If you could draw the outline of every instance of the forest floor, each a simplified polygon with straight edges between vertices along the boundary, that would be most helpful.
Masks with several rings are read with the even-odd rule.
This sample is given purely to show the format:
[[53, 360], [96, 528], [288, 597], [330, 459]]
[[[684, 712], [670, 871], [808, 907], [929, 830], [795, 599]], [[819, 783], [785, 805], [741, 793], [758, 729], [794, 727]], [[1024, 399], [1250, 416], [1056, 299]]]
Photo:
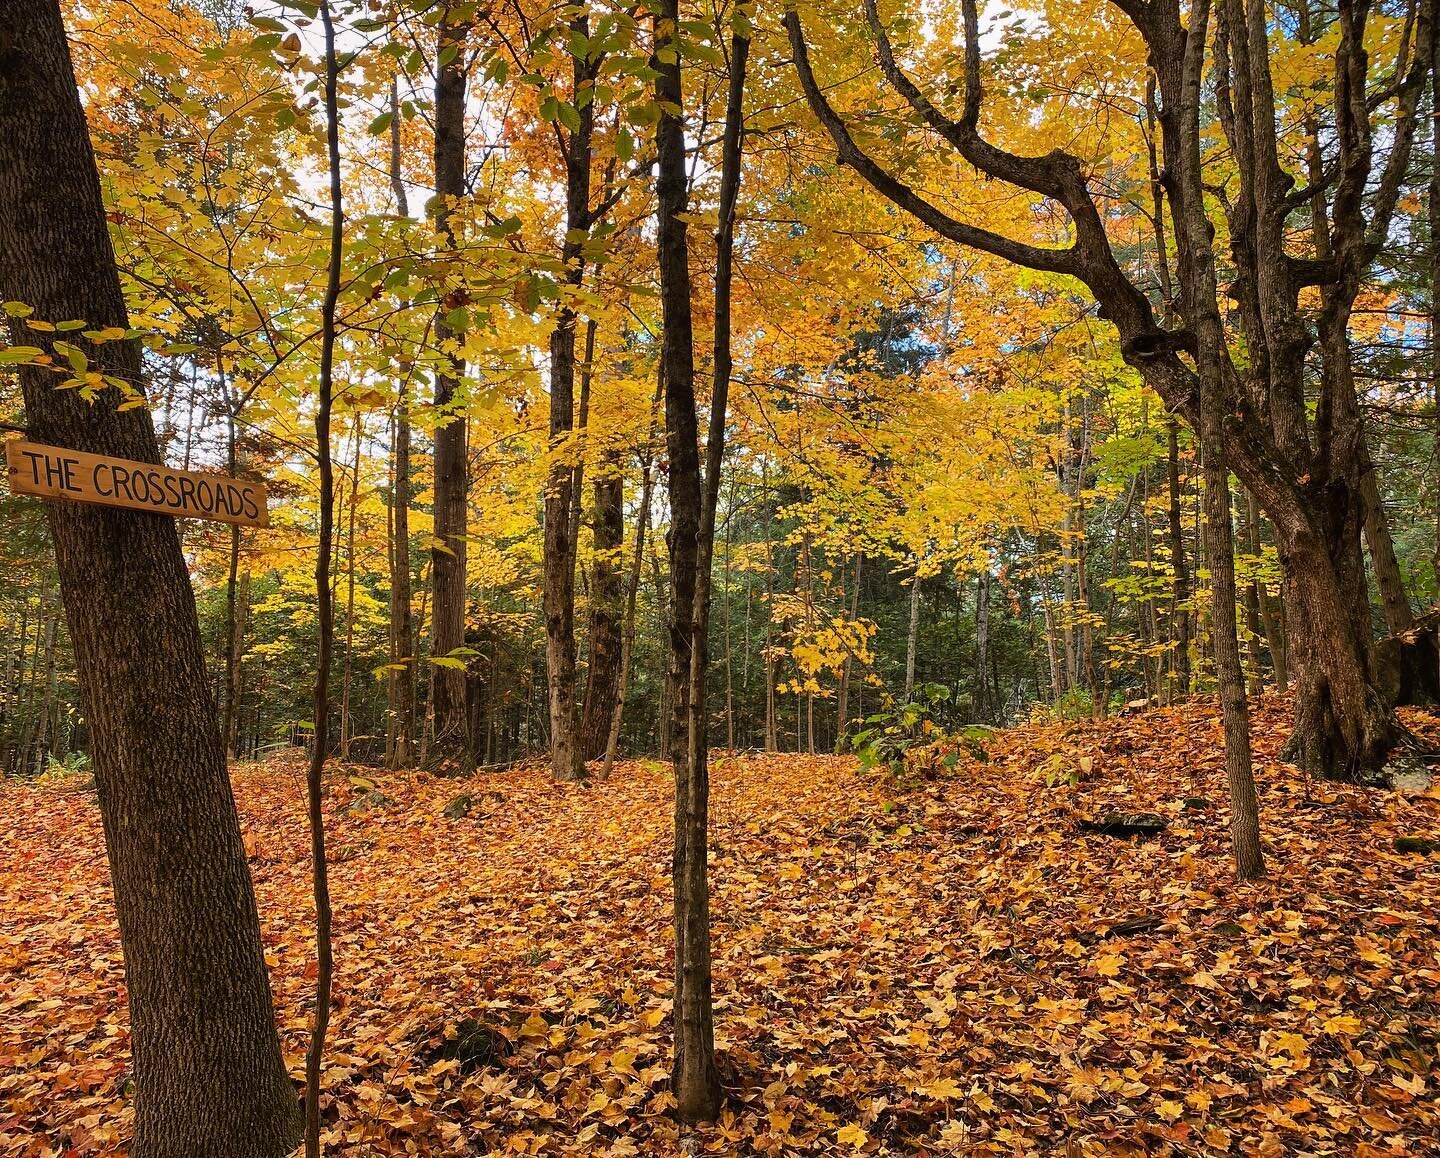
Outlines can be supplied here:
[[[717, 1154], [1440, 1154], [1440, 856], [1396, 852], [1397, 835], [1440, 840], [1440, 798], [1309, 782], [1275, 758], [1286, 722], [1280, 704], [1267, 701], [1256, 713], [1256, 750], [1270, 879], [1238, 887], [1231, 870], [1219, 723], [1200, 703], [1111, 721], [1007, 730], [990, 742], [990, 761], [914, 769], [900, 782], [846, 758], [754, 755], [715, 760], [712, 862], [717, 1034], [727, 1101], [722, 1120], [694, 1140]], [[677, 1144], [668, 1089], [670, 779], [665, 765], [635, 760], [602, 785], [556, 786], [536, 767], [460, 781], [350, 769], [334, 773], [329, 801], [338, 978], [323, 1095], [330, 1154], [674, 1154]], [[120, 958], [94, 794], [66, 783], [0, 787], [0, 1155], [121, 1153], [129, 1125], [127, 1025]], [[313, 972], [301, 763], [293, 756], [234, 770], [288, 1060], [299, 1075]], [[1081, 825], [1113, 809], [1160, 813], [1169, 829], [1148, 842], [1088, 833]], [[444, 815], [458, 794], [470, 794], [468, 816]], [[1411, 722], [1435, 737], [1440, 721], [1422, 715]]]

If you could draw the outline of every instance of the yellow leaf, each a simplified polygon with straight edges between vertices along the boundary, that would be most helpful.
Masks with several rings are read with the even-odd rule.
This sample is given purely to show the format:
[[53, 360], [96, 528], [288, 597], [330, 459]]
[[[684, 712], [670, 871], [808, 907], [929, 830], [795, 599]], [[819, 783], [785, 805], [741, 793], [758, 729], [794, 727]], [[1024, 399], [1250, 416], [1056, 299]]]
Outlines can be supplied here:
[[858, 1125], [852, 1124], [841, 1127], [837, 1132], [837, 1140], [842, 1144], [848, 1144], [857, 1149], [863, 1148], [869, 1140], [866, 1131]]
[[912, 1087], [916, 1093], [935, 1100], [946, 1100], [964, 1097], [964, 1090], [953, 1079], [945, 1077], [928, 1084]]

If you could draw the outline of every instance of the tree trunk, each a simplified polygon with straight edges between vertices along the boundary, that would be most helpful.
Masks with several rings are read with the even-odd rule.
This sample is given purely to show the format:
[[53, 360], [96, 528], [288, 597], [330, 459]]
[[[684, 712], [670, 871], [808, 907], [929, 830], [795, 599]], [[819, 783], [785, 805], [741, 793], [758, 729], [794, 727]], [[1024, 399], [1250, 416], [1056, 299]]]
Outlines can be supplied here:
[[245, 685], [243, 664], [247, 626], [250, 610], [252, 573], [246, 566], [239, 574], [234, 599], [228, 663], [228, 700], [224, 736], [227, 752], [231, 758], [239, 758], [238, 735], [239, 713]]
[[411, 432], [407, 383], [402, 380], [396, 405], [393, 478], [391, 506], [389, 621], [389, 665], [387, 688], [387, 762], [392, 769], [408, 768], [415, 760], [414, 735], [415, 655], [411, 609], [411, 574], [409, 518], [411, 495]]
[[1213, 251], [1208, 246], [1210, 231], [1198, 178], [1201, 164], [1200, 92], [1208, 5], [1202, 0], [1192, 15], [1191, 39], [1186, 45], [1183, 67], [1186, 116], [1180, 125], [1176, 164], [1198, 179], [1181, 183], [1181, 196], [1172, 205], [1178, 234], [1186, 244], [1187, 305], [1196, 339], [1202, 472], [1204, 483], [1206, 552], [1211, 578], [1212, 638], [1225, 741], [1225, 761], [1231, 808], [1232, 845], [1238, 878], [1248, 881], [1265, 875], [1265, 866], [1260, 842], [1258, 802], [1253, 773], [1248, 711], [1237, 635], [1233, 535], [1228, 469], [1225, 458], [1224, 332], [1217, 302], [1218, 291]]
[[607, 455], [592, 484], [593, 506], [592, 530], [594, 557], [592, 572], [589, 667], [579, 733], [582, 759], [595, 759], [604, 755], [618, 699], [624, 658], [623, 619], [629, 614], [622, 576], [624, 478], [618, 453]]
[[[314, 421], [319, 487], [319, 521], [314, 583], [317, 604], [318, 642], [313, 699], [314, 740], [307, 773], [307, 805], [311, 861], [311, 882], [316, 914], [316, 963], [315, 1002], [306, 1054], [305, 1119], [305, 1158], [321, 1158], [321, 1127], [320, 1094], [324, 1049], [330, 1018], [333, 968], [332, 921], [323, 809], [323, 772], [329, 750], [330, 678], [334, 645], [334, 603], [332, 569], [334, 529], [334, 473], [331, 449], [331, 424], [334, 392], [333, 373], [343, 242], [343, 209], [339, 143], [338, 62], [330, 0], [321, 0], [320, 9], [325, 45], [324, 98], [329, 184], [330, 227], [327, 280], [321, 313], [318, 397]], [[355, 485], [351, 495], [352, 527], [358, 489]], [[358, 485], [359, 436], [357, 430], [355, 481]]]
[[1168, 506], [1168, 518], [1172, 574], [1171, 633], [1173, 642], [1172, 671], [1176, 693], [1181, 696], [1189, 695], [1191, 680], [1190, 649], [1191, 644], [1190, 583], [1185, 547], [1180, 482], [1178, 444], [1178, 423], [1172, 415], [1167, 424]]
[[670, 457], [672, 605], [672, 669], [675, 681], [677, 730], [686, 738], [674, 761], [675, 796], [673, 877], [675, 942], [674, 1024], [676, 1045], [671, 1087], [682, 1122], [713, 1121], [720, 1107], [720, 1084], [715, 1060], [708, 876], [708, 804], [707, 687], [711, 570], [731, 369], [730, 310], [734, 225], [743, 133], [743, 97], [749, 38], [737, 30], [732, 40], [720, 183], [715, 280], [714, 375], [704, 475], [701, 471], [695, 396], [691, 289], [688, 266], [686, 159], [678, 0], [663, 0], [655, 13], [655, 97], [662, 110], [657, 128], [657, 251], [661, 288], [667, 443]]
[[647, 448], [642, 466], [641, 495], [636, 523], [633, 557], [630, 562], [624, 618], [620, 668], [615, 697], [605, 749], [601, 778], [608, 779], [617, 753], [627, 696], [636, 627], [636, 612], [645, 551], [654, 481], [648, 441]]
[[360, 493], [360, 478], [362, 437], [362, 424], [357, 414], [354, 438], [354, 453], [351, 468], [350, 491], [347, 513], [346, 560], [345, 649], [341, 678], [340, 745], [339, 755], [342, 760], [349, 760], [353, 724], [351, 716], [355, 614], [356, 564], [355, 554], [356, 522]]
[[921, 599], [921, 579], [918, 561], [911, 582], [909, 605], [909, 621], [907, 635], [906, 662], [906, 670], [903, 700], [908, 703], [913, 699], [916, 679], [918, 638], [919, 630]]
[[1372, 465], [1361, 477], [1361, 497], [1364, 507], [1364, 534], [1381, 598], [1383, 615], [1388, 635], [1400, 635], [1414, 627], [1415, 621], [1409, 602], [1381, 494], [1377, 475]]
[[989, 701], [988, 684], [990, 661], [990, 597], [991, 577], [988, 562], [977, 578], [976, 593], [976, 650], [973, 706], [976, 720], [988, 724], [993, 718], [993, 711]]
[[[435, 317], [435, 342], [449, 362], [436, 376], [435, 393], [436, 428], [434, 438], [434, 543], [431, 554], [431, 711], [433, 719], [427, 764], [447, 773], [465, 773], [473, 766], [473, 752], [467, 732], [466, 671], [462, 653], [465, 644], [467, 529], [467, 426], [464, 398], [457, 396], [464, 367], [456, 351], [464, 336], [452, 321], [452, 306], [442, 302]], [[468, 22], [447, 7], [439, 23], [437, 59], [450, 58], [437, 65], [434, 114], [435, 124], [434, 157], [437, 229], [447, 249], [457, 245], [449, 222], [457, 200], [465, 195], [465, 113]]]
[[[574, 426], [577, 315], [573, 296], [584, 280], [584, 242], [591, 226], [590, 196], [594, 100], [578, 108], [578, 125], [563, 149], [566, 178], [566, 232], [562, 247], [565, 283], [571, 293], [562, 295], [550, 341], [549, 431], [552, 460], [544, 501], [543, 606], [546, 631], [546, 661], [552, 774], [563, 781], [583, 779], [585, 752], [577, 741], [575, 712], [576, 648], [574, 629], [574, 579], [576, 550], [571, 507], [578, 502], [576, 465], [568, 460], [570, 435]], [[572, 56], [573, 90], [578, 93], [591, 83], [592, 67], [583, 56]], [[589, 16], [582, 7], [570, 22], [570, 34], [584, 40], [589, 34]]]
[[[225, 694], [222, 722], [222, 733], [229, 758], [234, 758], [240, 691], [242, 680], [241, 663], [244, 648], [245, 618], [248, 608], [249, 571], [245, 572], [246, 600], [243, 608], [239, 596], [239, 563], [242, 533], [240, 525], [230, 525], [229, 530], [229, 545], [226, 587]], [[235, 404], [224, 384], [225, 378], [222, 368], [221, 389], [226, 401], [227, 467], [232, 477], [238, 473]], [[217, 365], [221, 365], [219, 350], [216, 354]]]
[[[135, 1085], [135, 1125], [131, 1153], [138, 1158], [281, 1158], [302, 1134], [299, 1106], [280, 1054], [251, 879], [226, 770], [219, 719], [205, 672], [196, 608], [174, 521], [163, 515], [76, 503], [46, 503], [90, 743], [125, 964]], [[0, 22], [0, 298], [27, 303], [44, 320], [82, 319], [94, 327], [128, 326], [91, 148], [58, 5], [51, 0], [10, 0]], [[159, 463], [158, 445], [148, 408], [119, 409], [109, 390], [89, 404], [74, 390], [57, 390], [51, 371], [25, 366], [19, 370], [30, 434], [39, 441], [85, 452]], [[127, 340], [94, 345], [71, 333], [96, 369], [141, 388], [139, 343]], [[12, 320], [13, 340], [50, 349], [52, 337]]]
[[[839, 755], [848, 724], [849, 710], [849, 694], [851, 681], [853, 656], [847, 651], [842, 667], [837, 698], [836, 732], [834, 746], [834, 751]], [[852, 624], [858, 620], [858, 606], [861, 577], [862, 553], [857, 550], [854, 557], [854, 569], [850, 602], [849, 615]]]

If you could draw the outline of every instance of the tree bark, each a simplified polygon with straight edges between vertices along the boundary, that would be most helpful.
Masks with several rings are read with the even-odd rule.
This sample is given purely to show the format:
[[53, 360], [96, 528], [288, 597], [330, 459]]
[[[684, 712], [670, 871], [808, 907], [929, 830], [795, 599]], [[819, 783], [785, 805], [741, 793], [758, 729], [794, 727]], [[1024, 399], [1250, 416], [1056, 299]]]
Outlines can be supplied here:
[[921, 578], [918, 560], [911, 580], [906, 655], [906, 668], [903, 701], [909, 703], [913, 698], [916, 679], [918, 642], [921, 602]]
[[[174, 522], [165, 515], [54, 501], [46, 504], [85, 714], [125, 961], [135, 1082], [135, 1132], [130, 1152], [138, 1158], [281, 1158], [301, 1136], [299, 1106], [281, 1057], [251, 881], [226, 768], [218, 715], [206, 675], [195, 603]], [[0, 12], [0, 298], [27, 303], [37, 319], [126, 327], [128, 320], [105, 220], [100, 187], [58, 5], [52, 0], [10, 0]], [[57, 390], [53, 372], [25, 366], [19, 370], [31, 436], [39, 441], [86, 452], [159, 463], [159, 448], [148, 408], [118, 409], [111, 391], [88, 404], [74, 390]], [[94, 368], [141, 388], [139, 344], [129, 339], [96, 345], [70, 334]], [[11, 320], [15, 343], [51, 348], [52, 337]]]
[[[1172, 203], [1178, 234], [1184, 238], [1188, 252], [1185, 274], [1188, 279], [1187, 310], [1196, 333], [1202, 465], [1206, 514], [1206, 552], [1211, 578], [1212, 637], [1225, 740], [1225, 761], [1231, 808], [1232, 845], [1238, 878], [1248, 881], [1265, 875], [1265, 866], [1260, 841], [1258, 803], [1253, 774], [1248, 711], [1237, 633], [1233, 533], [1228, 470], [1224, 453], [1225, 396], [1223, 379], [1224, 333], [1217, 300], [1218, 290], [1213, 252], [1207, 247], [1211, 229], [1205, 214], [1200, 181], [1184, 181], [1178, 203]], [[1188, 173], [1199, 174], [1201, 162], [1199, 106], [1205, 30], [1209, 15], [1209, 0], [1197, 0], [1191, 11], [1191, 33], [1184, 54], [1183, 77], [1187, 115], [1179, 127], [1178, 164]]]
[[411, 607], [411, 573], [409, 517], [411, 497], [411, 431], [407, 382], [402, 380], [396, 404], [393, 478], [391, 502], [389, 619], [389, 666], [387, 685], [387, 764], [393, 769], [408, 768], [415, 759], [414, 742], [415, 661]]
[[[838, 755], [841, 751], [849, 720], [849, 704], [853, 657], [848, 650], [842, 666], [837, 697], [836, 732], [833, 751]], [[849, 612], [850, 623], [854, 624], [858, 618], [858, 608], [861, 580], [862, 552], [856, 551], [854, 555], [854, 567]]]
[[618, 454], [607, 454], [592, 484], [592, 530], [594, 557], [590, 598], [589, 669], [579, 731], [579, 741], [582, 759], [595, 759], [604, 755], [618, 698], [624, 659], [623, 620], [628, 614], [620, 564], [624, 533], [623, 518], [624, 478]]
[[636, 629], [636, 612], [645, 551], [654, 481], [649, 447], [653, 439], [653, 429], [642, 465], [641, 495], [635, 529], [634, 552], [630, 562], [624, 618], [619, 676], [604, 754], [601, 779], [608, 779], [617, 753], [627, 696]]
[[988, 683], [990, 663], [990, 598], [991, 578], [988, 561], [977, 578], [976, 591], [976, 646], [973, 706], [977, 721], [984, 723], [991, 722], [994, 715], [988, 692]]
[[732, 39], [719, 197], [715, 291], [714, 379], [703, 477], [699, 452], [687, 231], [686, 151], [678, 0], [663, 0], [655, 12], [655, 97], [662, 110], [657, 128], [657, 255], [660, 269], [667, 441], [670, 456], [672, 607], [672, 669], [675, 685], [677, 730], [686, 740], [675, 754], [674, 922], [676, 939], [674, 1017], [676, 1051], [671, 1083], [679, 1118], [685, 1122], [712, 1121], [720, 1109], [720, 1084], [715, 1060], [708, 879], [708, 816], [707, 681], [711, 570], [731, 369], [730, 308], [735, 213], [743, 138], [743, 100], [749, 37], [737, 29]]
[[[334, 391], [333, 374], [343, 243], [343, 208], [339, 142], [338, 61], [330, 0], [320, 0], [325, 49], [324, 81], [330, 222], [327, 282], [322, 303], [317, 407], [314, 420], [319, 488], [319, 527], [314, 574], [318, 627], [318, 642], [313, 700], [314, 741], [307, 772], [307, 805], [311, 861], [311, 881], [316, 914], [316, 962], [315, 1003], [306, 1055], [305, 1120], [305, 1151], [307, 1158], [321, 1158], [320, 1092], [324, 1049], [330, 1018], [333, 969], [332, 920], [323, 808], [323, 773], [329, 751], [330, 677], [334, 646], [334, 602], [332, 568], [334, 529], [334, 473], [331, 449], [331, 423]], [[357, 430], [355, 478], [351, 496], [351, 523], [358, 492], [359, 435]], [[353, 536], [351, 565], [353, 577]]]
[[1172, 672], [1176, 692], [1183, 697], [1189, 695], [1191, 682], [1190, 648], [1191, 644], [1190, 581], [1187, 563], [1182, 513], [1178, 447], [1178, 423], [1172, 415], [1167, 424], [1168, 506], [1168, 519], [1172, 572], [1171, 629], [1173, 643]]
[[[566, 231], [561, 251], [565, 274], [561, 299], [550, 341], [549, 425], [552, 462], [545, 493], [543, 565], [544, 575], [543, 607], [545, 624], [551, 768], [555, 778], [565, 781], [583, 779], [585, 752], [577, 741], [575, 712], [576, 652], [574, 625], [574, 580], [576, 549], [571, 507], [580, 501], [575, 489], [577, 469], [569, 459], [569, 437], [574, 427], [577, 311], [574, 297], [584, 281], [584, 244], [592, 224], [590, 202], [594, 100], [577, 109], [579, 124], [562, 146], [566, 178]], [[582, 56], [572, 56], [573, 90], [578, 94], [592, 82], [592, 64]], [[578, 8], [569, 26], [572, 36], [589, 37], [589, 13]]]
[[[473, 768], [473, 752], [468, 731], [466, 680], [463, 656], [454, 655], [465, 647], [468, 470], [465, 402], [457, 395], [465, 366], [456, 351], [464, 335], [451, 320], [466, 296], [462, 289], [446, 295], [437, 312], [434, 329], [437, 344], [449, 364], [436, 375], [434, 399], [437, 425], [434, 437], [434, 543], [431, 553], [431, 710], [433, 721], [427, 763], [438, 771], [463, 774]], [[465, 195], [465, 153], [466, 49], [469, 24], [458, 11], [446, 8], [439, 23], [437, 58], [450, 57], [436, 69], [434, 162], [436, 227], [445, 249], [457, 248], [451, 217], [457, 200]]]

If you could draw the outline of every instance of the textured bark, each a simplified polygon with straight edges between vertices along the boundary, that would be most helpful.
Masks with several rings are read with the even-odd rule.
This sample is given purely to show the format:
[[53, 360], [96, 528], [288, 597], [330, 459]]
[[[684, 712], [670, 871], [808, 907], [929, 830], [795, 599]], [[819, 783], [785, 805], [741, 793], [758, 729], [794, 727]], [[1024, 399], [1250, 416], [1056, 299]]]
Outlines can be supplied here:
[[[174, 522], [167, 516], [55, 501], [46, 505], [85, 714], [125, 961], [135, 1083], [135, 1133], [130, 1152], [140, 1158], [280, 1158], [300, 1140], [301, 1122], [296, 1096], [281, 1059], [250, 876], [226, 771], [218, 714], [206, 676], [195, 604]], [[27, 302], [41, 319], [126, 327], [127, 317], [104, 217], [98, 178], [57, 4], [50, 0], [9, 0], [0, 11], [0, 298]], [[159, 448], [148, 408], [118, 411], [113, 393], [88, 404], [74, 391], [57, 391], [52, 373], [29, 367], [20, 370], [29, 432], [36, 440], [87, 452], [158, 463]], [[141, 386], [139, 349], [131, 340], [91, 346], [72, 334], [97, 369]], [[49, 347], [51, 336], [11, 322], [15, 342]]]
[[[574, 424], [577, 314], [573, 296], [585, 279], [583, 245], [593, 223], [590, 202], [594, 101], [578, 109], [579, 127], [561, 144], [566, 176], [566, 231], [561, 251], [565, 287], [550, 340], [549, 423], [552, 463], [545, 492], [543, 555], [543, 608], [546, 633], [546, 662], [552, 774], [560, 781], [583, 778], [585, 757], [576, 734], [576, 649], [574, 625], [575, 520], [571, 505], [578, 503], [576, 466], [566, 457]], [[572, 87], [577, 93], [592, 82], [593, 63], [572, 55]], [[588, 13], [579, 8], [570, 23], [571, 34], [588, 37]]]
[[[1225, 759], [1231, 809], [1232, 846], [1238, 878], [1248, 880], [1264, 876], [1265, 868], [1260, 842], [1258, 803], [1253, 774], [1248, 712], [1237, 630], [1232, 516], [1224, 431], [1226, 401], [1223, 380], [1224, 332], [1217, 302], [1218, 291], [1214, 255], [1207, 245], [1209, 230], [1199, 181], [1185, 182], [1174, 209], [1177, 233], [1186, 242], [1187, 313], [1196, 333], [1202, 473], [1204, 479], [1206, 554], [1211, 578], [1212, 638], [1225, 741]], [[1198, 174], [1201, 162], [1199, 97], [1203, 67], [1204, 33], [1209, 14], [1209, 0], [1198, 0], [1191, 8], [1191, 37], [1187, 44], [1181, 81], [1188, 107], [1198, 111], [1179, 126], [1178, 164], [1187, 172]]]
[[1410, 629], [1415, 623], [1395, 549], [1376, 473], [1373, 467], [1362, 475], [1361, 496], [1364, 512], [1363, 531], [1381, 599], [1384, 622], [1389, 634], [1396, 635]]
[[606, 461], [592, 485], [592, 530], [594, 557], [590, 595], [589, 668], [578, 736], [582, 759], [595, 759], [604, 755], [618, 699], [624, 655], [623, 622], [628, 613], [620, 559], [624, 537], [623, 515], [624, 481], [618, 455], [606, 455]]
[[737, 33], [732, 40], [719, 198], [715, 292], [714, 380], [703, 478], [699, 452], [688, 248], [684, 103], [677, 0], [663, 0], [655, 14], [655, 97], [662, 110], [657, 130], [657, 246], [664, 331], [662, 351], [667, 441], [670, 458], [672, 607], [671, 666], [675, 697], [675, 844], [672, 871], [675, 934], [674, 1059], [672, 1089], [682, 1122], [712, 1121], [720, 1109], [720, 1085], [715, 1061], [708, 877], [708, 768], [706, 692], [711, 566], [722, 462], [731, 360], [729, 322], [735, 209], [743, 138], [743, 99], [749, 39]]
[[[463, 337], [447, 319], [464, 294], [459, 290], [457, 299], [448, 295], [438, 308], [434, 329], [437, 345], [450, 356], [447, 368], [436, 375], [434, 399], [438, 425], [434, 437], [434, 544], [431, 554], [432, 605], [430, 647], [432, 659], [450, 657], [465, 644], [467, 529], [467, 424], [463, 399], [456, 398], [465, 366], [452, 350]], [[450, 60], [436, 69], [434, 169], [436, 194], [436, 226], [446, 247], [456, 247], [450, 221], [456, 199], [465, 196], [465, 104], [467, 83], [465, 41], [470, 27], [447, 8], [439, 24], [438, 53], [457, 47]], [[449, 664], [432, 664], [430, 669], [432, 729], [426, 763], [439, 770], [464, 773], [473, 766], [473, 753], [467, 726], [466, 671]]]

